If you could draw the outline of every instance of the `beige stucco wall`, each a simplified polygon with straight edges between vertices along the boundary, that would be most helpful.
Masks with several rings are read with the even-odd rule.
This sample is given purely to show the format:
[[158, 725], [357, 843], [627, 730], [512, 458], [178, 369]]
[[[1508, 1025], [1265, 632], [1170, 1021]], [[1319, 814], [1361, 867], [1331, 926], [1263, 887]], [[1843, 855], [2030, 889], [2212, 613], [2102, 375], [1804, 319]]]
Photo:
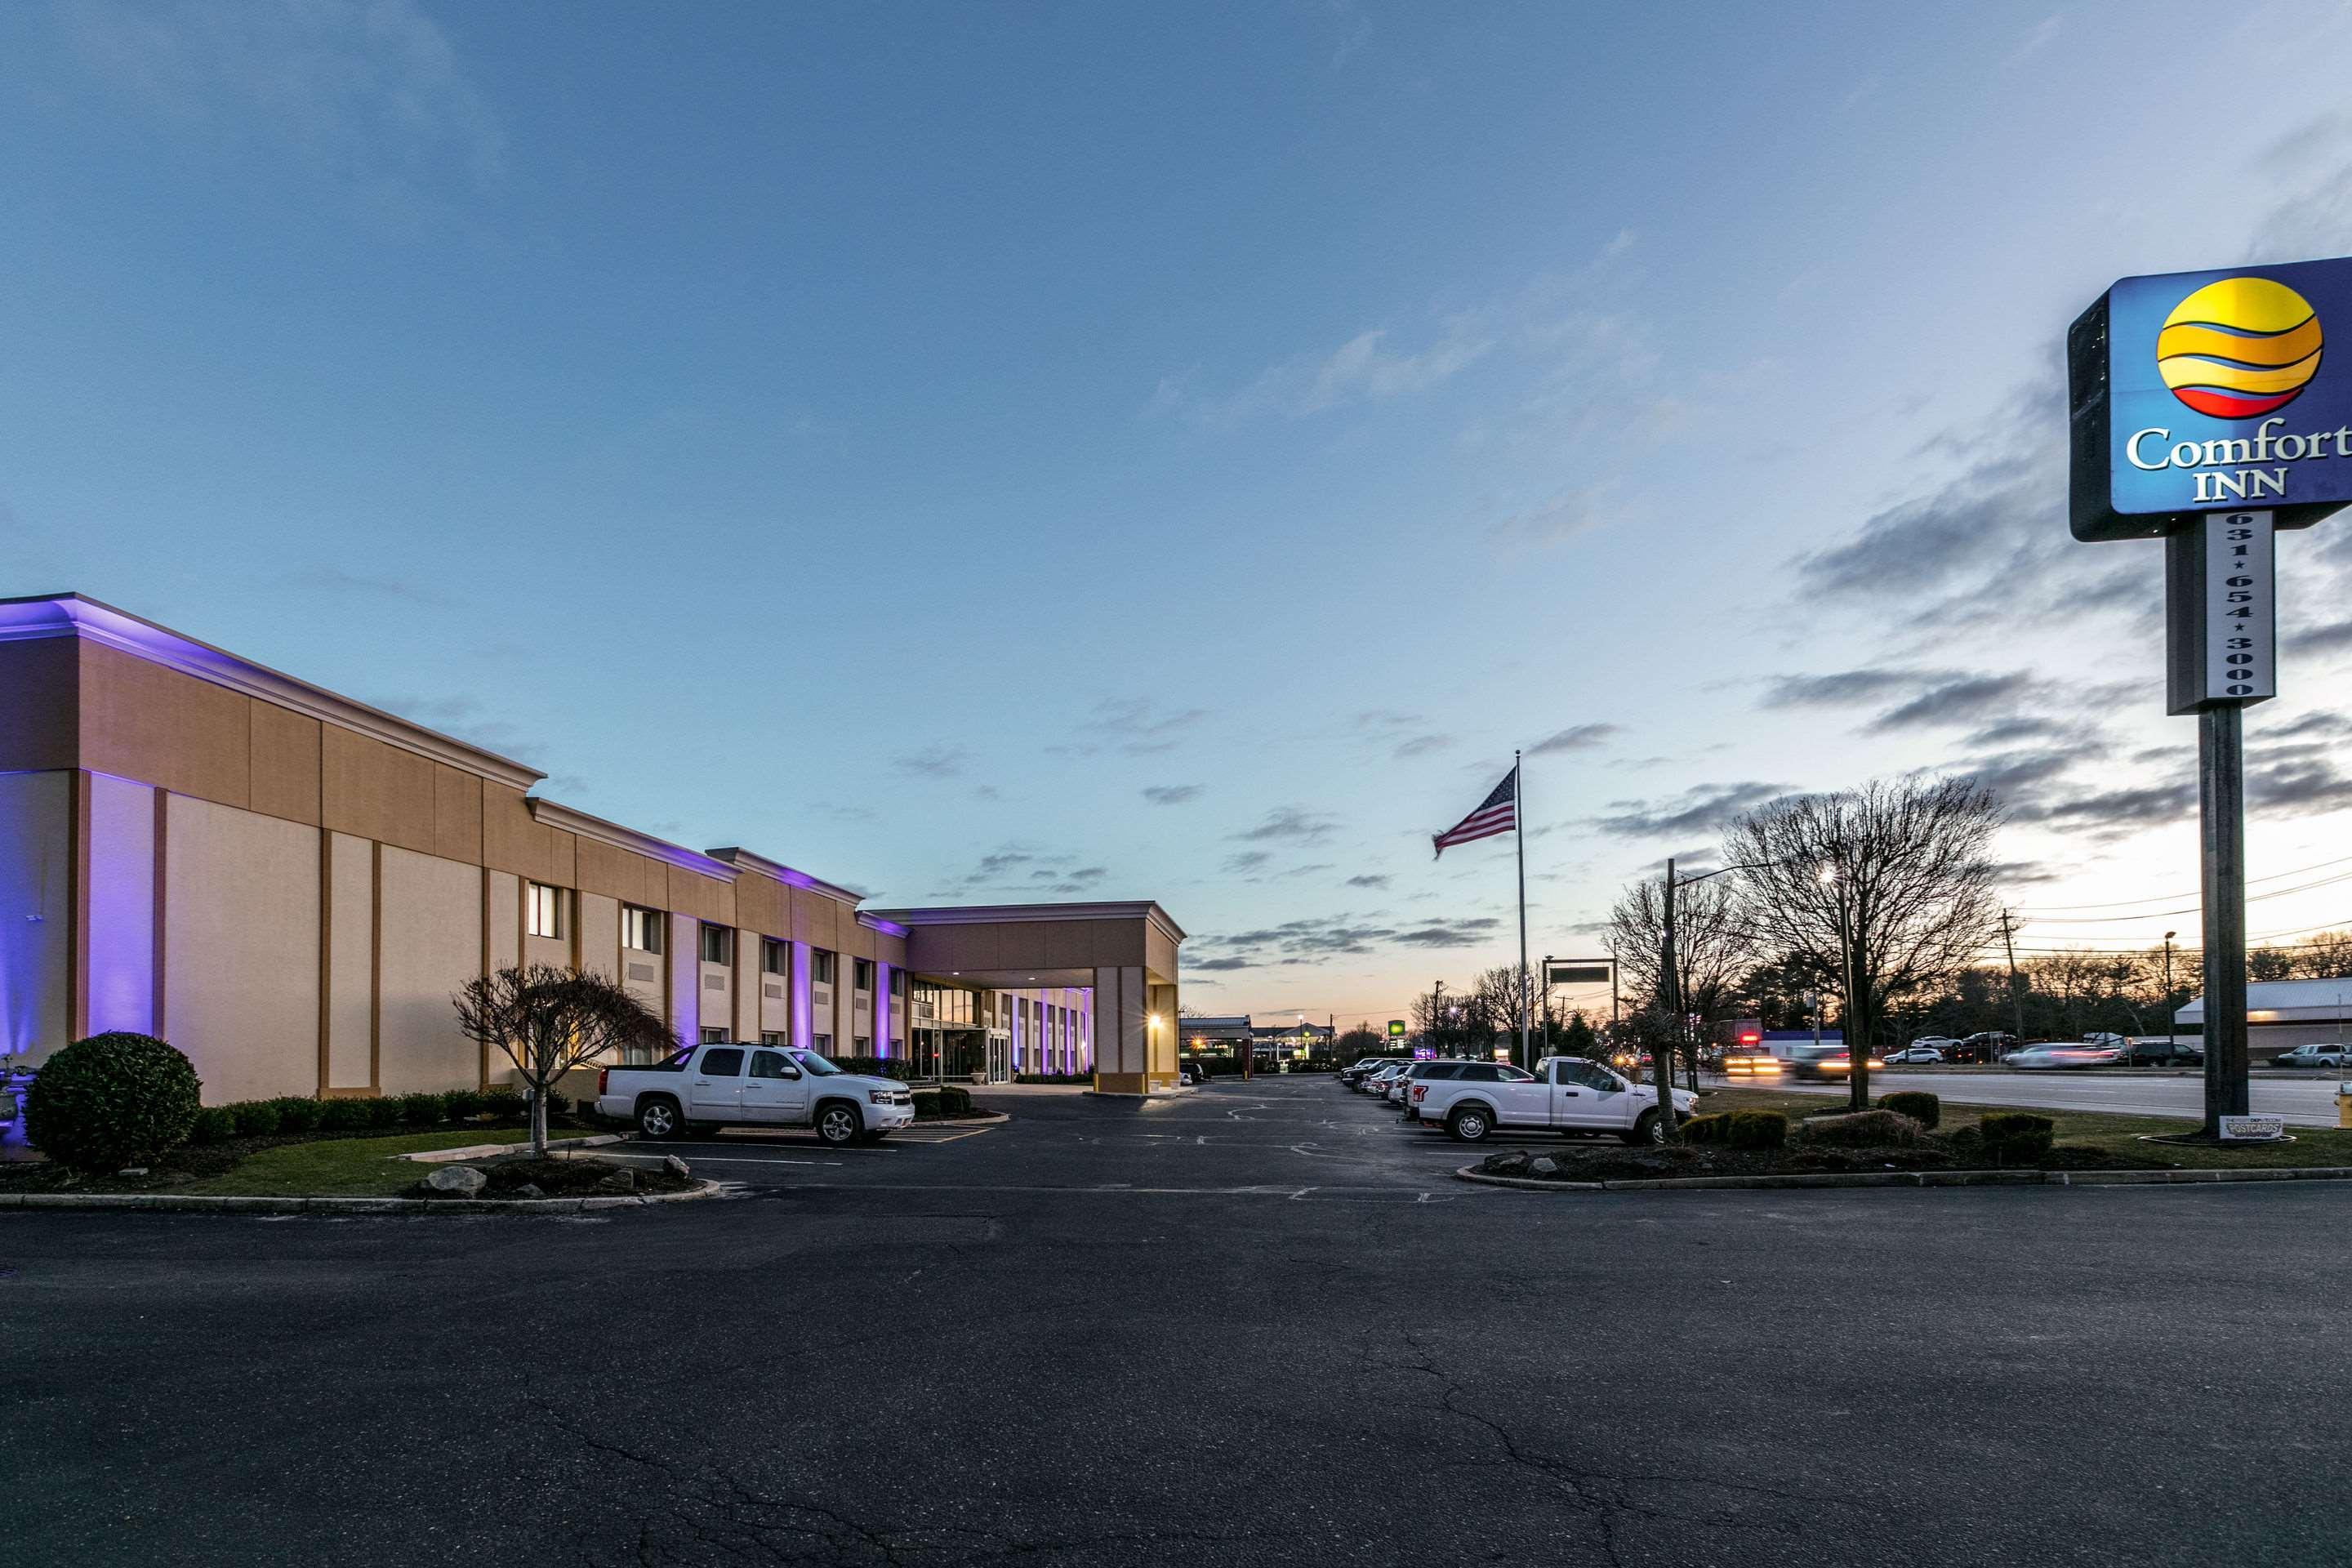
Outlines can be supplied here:
[[[577, 897], [574, 913], [578, 921], [577, 944], [580, 968], [617, 979], [625, 973], [620, 953], [620, 907], [618, 900], [583, 892]], [[654, 988], [655, 1005], [658, 1005], [658, 973], [649, 982]]]
[[480, 973], [481, 921], [479, 869], [471, 866], [388, 846], [382, 850], [378, 1082], [385, 1094], [476, 1086], [480, 1080], [479, 1048], [457, 1030], [452, 999], [457, 992]]
[[488, 929], [487, 934], [488, 970], [494, 972], [517, 965], [520, 962], [521, 923], [521, 879], [511, 874], [494, 870], [486, 872], [488, 889]]
[[165, 842], [164, 1037], [189, 1057], [202, 1079], [206, 1103], [316, 1092], [318, 1085], [320, 834], [313, 827], [175, 795], [167, 800]]
[[58, 772], [0, 774], [0, 1051], [28, 1055], [37, 1062], [68, 1041], [71, 986], [69, 939], [72, 928], [70, 860], [74, 842], [70, 819], [71, 773]]
[[330, 839], [330, 882], [328, 952], [328, 1059], [326, 1087], [334, 1089], [363, 1089], [373, 1086], [374, 846], [368, 840], [335, 833]]

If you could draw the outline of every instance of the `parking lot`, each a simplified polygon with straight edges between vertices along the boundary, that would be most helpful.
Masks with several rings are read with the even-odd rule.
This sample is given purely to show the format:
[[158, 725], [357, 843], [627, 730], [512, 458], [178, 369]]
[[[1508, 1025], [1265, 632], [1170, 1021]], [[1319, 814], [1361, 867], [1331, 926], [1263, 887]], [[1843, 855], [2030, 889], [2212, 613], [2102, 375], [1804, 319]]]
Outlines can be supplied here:
[[2311, 1563], [2340, 1556], [2340, 1357], [2328, 1306], [2352, 1286], [2352, 1219], [2333, 1185], [1542, 1195], [1452, 1182], [1464, 1150], [1318, 1077], [1229, 1083], [1146, 1105], [1072, 1095], [1005, 1097], [1017, 1119], [989, 1130], [940, 1129], [836, 1156], [790, 1136], [698, 1139], [686, 1157], [740, 1185], [738, 1198], [566, 1219], [255, 1217], [23, 1211], [0, 1215], [0, 1387], [6, 1401], [11, 1563], [50, 1563], [971, 1564], [1739, 1563], [2001, 1563], [2041, 1560], [2062, 1539], [2071, 1563]]

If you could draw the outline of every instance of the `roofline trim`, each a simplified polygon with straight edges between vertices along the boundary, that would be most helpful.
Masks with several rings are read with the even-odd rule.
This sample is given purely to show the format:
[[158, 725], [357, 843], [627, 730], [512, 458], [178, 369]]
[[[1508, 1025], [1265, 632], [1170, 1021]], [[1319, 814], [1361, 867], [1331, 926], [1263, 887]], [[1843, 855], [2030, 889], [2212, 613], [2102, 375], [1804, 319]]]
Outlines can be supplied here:
[[534, 768], [257, 663], [78, 593], [0, 599], [0, 643], [75, 637], [360, 733], [396, 748], [526, 792], [548, 776]]
[[862, 902], [866, 895], [854, 889], [833, 883], [739, 847], [726, 847], [709, 849], [704, 852], [709, 858], [728, 863], [736, 868], [754, 871], [791, 886], [815, 891], [854, 905]]
[[984, 924], [1013, 921], [1148, 920], [1180, 945], [1188, 935], [1154, 900], [1140, 901], [912, 908], [882, 910], [870, 912], [908, 926]]

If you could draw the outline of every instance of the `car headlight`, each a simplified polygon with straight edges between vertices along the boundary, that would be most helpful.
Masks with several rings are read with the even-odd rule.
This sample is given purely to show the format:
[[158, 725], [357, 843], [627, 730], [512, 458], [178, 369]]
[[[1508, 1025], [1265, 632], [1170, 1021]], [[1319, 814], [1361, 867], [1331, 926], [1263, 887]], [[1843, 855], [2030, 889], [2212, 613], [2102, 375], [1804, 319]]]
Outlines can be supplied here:
[[867, 1090], [869, 1101], [876, 1104], [887, 1104], [893, 1102], [896, 1091], [883, 1089], [872, 1088]]

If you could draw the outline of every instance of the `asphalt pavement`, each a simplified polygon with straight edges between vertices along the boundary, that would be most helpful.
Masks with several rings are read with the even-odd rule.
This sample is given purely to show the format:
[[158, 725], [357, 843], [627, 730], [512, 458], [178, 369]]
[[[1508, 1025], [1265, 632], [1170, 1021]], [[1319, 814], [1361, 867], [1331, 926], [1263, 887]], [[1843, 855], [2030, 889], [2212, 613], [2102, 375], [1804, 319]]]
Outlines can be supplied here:
[[[2192, 1121], [2202, 1118], [2203, 1079], [2192, 1072], [2184, 1076], [2086, 1070], [1978, 1071], [1941, 1073], [1885, 1068], [1871, 1073], [1872, 1096], [1898, 1090], [1923, 1089], [1957, 1103], [2179, 1117]], [[2322, 1079], [2253, 1078], [2250, 1082], [2250, 1108], [2252, 1112], [2284, 1115], [2293, 1126], [2337, 1127], [2336, 1077]], [[1784, 1088], [1790, 1091], [1845, 1097], [1844, 1083], [1750, 1083], [1744, 1080], [1733, 1087]]]
[[291, 1218], [0, 1211], [0, 1475], [11, 1564], [2307, 1564], [2345, 1559], [2342, 1353], [2334, 1312], [2352, 1281], [2346, 1190], [2333, 1184], [1549, 1194], [1476, 1187], [1450, 1178], [1465, 1152], [1321, 1078], [1283, 1078], [1150, 1102], [1022, 1097], [1009, 1125], [833, 1152], [795, 1135], [724, 1135], [680, 1152], [738, 1187], [730, 1200], [572, 1218]]

